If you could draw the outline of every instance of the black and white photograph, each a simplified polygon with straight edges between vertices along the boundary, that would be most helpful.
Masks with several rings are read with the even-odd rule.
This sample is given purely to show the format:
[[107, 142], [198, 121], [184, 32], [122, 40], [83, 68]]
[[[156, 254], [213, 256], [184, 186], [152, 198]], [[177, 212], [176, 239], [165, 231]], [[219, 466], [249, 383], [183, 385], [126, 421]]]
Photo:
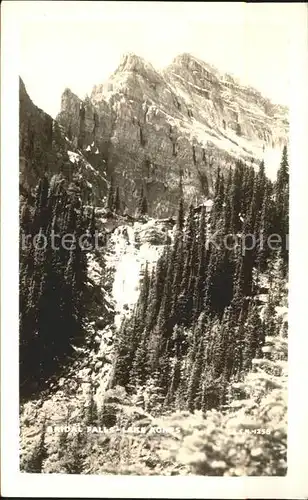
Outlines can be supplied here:
[[221, 478], [286, 477], [288, 473], [289, 352], [289, 247], [290, 179], [293, 174], [291, 95], [291, 24], [293, 12], [306, 4], [144, 2], [14, 2], [32, 7], [19, 26], [18, 85], [18, 211], [18, 361], [18, 469], [23, 475], [124, 476], [203, 476]]

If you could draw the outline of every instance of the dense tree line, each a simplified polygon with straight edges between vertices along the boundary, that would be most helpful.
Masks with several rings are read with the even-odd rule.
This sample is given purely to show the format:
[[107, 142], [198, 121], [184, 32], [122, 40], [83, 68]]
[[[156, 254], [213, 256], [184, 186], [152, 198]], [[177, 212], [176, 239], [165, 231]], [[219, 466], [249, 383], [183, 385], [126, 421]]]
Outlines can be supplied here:
[[[60, 363], [71, 351], [72, 343], [76, 344], [83, 339], [84, 305], [84, 294], [87, 275], [87, 266], [85, 246], [93, 237], [95, 229], [95, 217], [94, 210], [90, 213], [86, 213], [79, 195], [73, 188], [65, 188], [63, 175], [55, 175], [49, 183], [47, 177], [42, 178], [37, 187], [34, 201], [26, 200], [21, 204], [20, 225], [20, 383], [21, 395], [31, 393], [35, 387], [42, 385], [57, 369]], [[82, 244], [78, 243], [82, 236]], [[63, 245], [63, 235], [66, 239]]]
[[218, 168], [215, 185], [214, 202], [210, 215], [206, 212], [206, 208], [190, 206], [185, 216], [183, 199], [180, 200], [176, 230], [173, 244], [165, 246], [163, 254], [152, 272], [145, 266], [140, 295], [131, 318], [124, 320], [119, 333], [116, 349], [116, 358], [111, 386], [121, 385], [133, 393], [139, 387], [154, 382], [160, 401], [164, 408], [209, 409], [225, 403], [229, 380], [241, 376], [250, 369], [252, 360], [261, 350], [265, 335], [275, 333], [275, 308], [279, 303], [279, 297], [271, 292], [271, 283], [264, 315], [261, 320], [260, 312], [259, 295], [262, 291], [261, 277], [266, 273], [271, 278], [275, 270], [277, 284], [285, 278], [288, 260], [287, 240], [288, 236], [288, 165], [287, 150], [285, 146], [276, 182], [272, 182], [266, 177], [264, 163], [261, 163], [257, 172], [239, 161], [225, 176]]
[[[115, 186], [113, 177], [111, 177], [110, 183], [109, 183], [105, 206], [110, 212], [113, 212], [119, 215], [124, 213], [124, 204], [121, 198], [120, 194], [120, 190], [119, 186]], [[148, 201], [142, 185], [142, 187], [138, 197], [136, 205], [136, 216], [143, 216], [148, 214]]]
[[117, 186], [115, 189], [113, 177], [112, 176], [109, 185], [106, 200], [106, 208], [109, 210], [118, 214], [121, 210], [121, 204], [119, 187]]
[[[265, 332], [269, 328], [275, 328], [273, 317], [276, 303], [271, 298], [267, 305], [267, 313], [261, 321], [258, 309], [258, 294], [262, 286], [259, 279], [278, 259], [281, 277], [287, 273], [288, 251], [285, 244], [288, 236], [288, 187], [289, 179], [287, 151], [285, 147], [276, 182], [271, 182], [266, 176], [263, 162], [257, 171], [239, 162], [224, 175], [219, 169], [216, 176], [214, 202], [211, 214], [207, 213], [205, 207], [184, 207], [184, 200], [180, 198], [175, 236], [172, 245], [167, 245], [154, 270], [146, 266], [139, 299], [132, 317], [123, 322], [117, 341], [117, 353], [112, 384], [123, 385], [131, 391], [153, 379], [163, 404], [191, 408], [215, 407], [224, 401], [228, 381], [249, 369], [251, 361], [262, 344]], [[72, 345], [82, 341], [85, 312], [84, 292], [87, 275], [86, 253], [78, 244], [68, 249], [61, 245], [55, 250], [52, 244], [52, 232], [60, 238], [66, 234], [73, 234], [76, 240], [87, 232], [89, 242], [95, 230], [95, 213], [86, 212], [78, 190], [66, 186], [61, 174], [53, 177], [49, 183], [46, 176], [39, 182], [34, 199], [30, 198], [21, 204], [20, 227], [20, 378], [21, 394], [31, 393], [34, 387], [44, 383], [57, 369], [72, 350]], [[248, 250], [236, 244], [228, 248], [222, 242], [226, 235], [251, 235], [259, 239], [256, 245], [250, 246], [249, 238], [244, 237]], [[111, 180], [106, 204], [109, 209], [118, 213], [122, 210], [119, 190]], [[260, 234], [264, 241], [271, 233], [278, 233], [283, 239], [280, 252], [260, 243]], [[147, 198], [141, 189], [137, 210], [138, 215], [147, 214]], [[209, 243], [214, 233], [217, 246]], [[25, 237], [30, 238], [25, 246]]]

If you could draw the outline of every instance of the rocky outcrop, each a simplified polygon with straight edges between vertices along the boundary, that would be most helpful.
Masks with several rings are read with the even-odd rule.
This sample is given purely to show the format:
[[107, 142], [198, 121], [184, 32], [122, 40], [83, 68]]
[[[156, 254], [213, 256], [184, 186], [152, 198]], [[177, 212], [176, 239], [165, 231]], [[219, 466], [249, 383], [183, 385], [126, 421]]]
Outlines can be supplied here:
[[[75, 189], [79, 189], [82, 196], [87, 200], [92, 197], [96, 200], [102, 199], [107, 190], [106, 174], [103, 168], [94, 168], [76, 144], [68, 138], [62, 126], [43, 111], [33, 104], [27, 92], [23, 82], [20, 78], [20, 104], [19, 149], [20, 171], [20, 193], [25, 196], [32, 193], [39, 179], [46, 175], [50, 178], [55, 174], [62, 173], [69, 187], [73, 183]], [[71, 100], [70, 105], [74, 104]]]
[[121, 195], [130, 212], [134, 211], [141, 188], [146, 192], [151, 214], [160, 217], [171, 215], [175, 212], [180, 194], [179, 179], [182, 174], [184, 196], [187, 203], [197, 202], [212, 191], [217, 166], [226, 167], [239, 158], [248, 163], [254, 160], [256, 164], [273, 150], [281, 150], [288, 135], [287, 109], [274, 105], [254, 89], [242, 86], [229, 75], [222, 75], [214, 68], [188, 54], [179, 55], [171, 65], [161, 72], [156, 71], [151, 64], [134, 54], [129, 53], [123, 56], [118, 68], [105, 83], [94, 87], [90, 96], [83, 102], [67, 89], [63, 94], [61, 111], [57, 118], [78, 146], [86, 150], [93, 144], [99, 162], [106, 162], [106, 174], [114, 176], [116, 184], [120, 186]]
[[[164, 71], [164, 75], [169, 84], [186, 100], [186, 105], [191, 101], [191, 107], [187, 106], [187, 113], [199, 123], [203, 124], [206, 129], [211, 128], [215, 133], [213, 142], [219, 146], [218, 140], [226, 139], [230, 141], [234, 140], [234, 145], [243, 150], [242, 154], [234, 148], [234, 153], [238, 152], [245, 158], [244, 144], [241, 139], [252, 140], [255, 144], [251, 146], [258, 157], [257, 147], [284, 147], [288, 130], [287, 111], [286, 107], [274, 105], [259, 92], [252, 88], [243, 86], [228, 74], [222, 75], [213, 67], [187, 54], [182, 54], [176, 58], [170, 66]], [[235, 133], [237, 138], [232, 137]]]
[[[56, 170], [57, 160], [57, 151], [53, 149], [54, 124], [52, 118], [34, 105], [27, 93], [26, 89], [22, 80], [20, 78], [20, 91], [19, 95], [20, 103], [19, 144], [20, 170], [20, 184], [25, 190], [29, 190], [36, 185], [37, 179], [44, 174], [47, 169], [50, 160], [52, 157], [51, 168]], [[59, 142], [59, 149], [62, 147]]]
[[[220, 74], [218, 70], [188, 54], [179, 55], [164, 71], [156, 71], [151, 64], [134, 54], [129, 53], [123, 56], [117, 69], [106, 82], [95, 86], [89, 96], [82, 100], [67, 88], [62, 95], [61, 110], [57, 118], [61, 136], [61, 154], [57, 161], [63, 163], [62, 149], [68, 148], [76, 154], [69, 156], [67, 166], [87, 162], [89, 168], [80, 167], [78, 173], [91, 172], [91, 180], [87, 179], [97, 205], [102, 205], [105, 188], [103, 179], [113, 178], [115, 183], [120, 189], [120, 196], [127, 213], [133, 215], [142, 189], [147, 196], [150, 216], [167, 217], [175, 214], [180, 196], [180, 180], [181, 176], [185, 202], [197, 204], [212, 193], [217, 167], [225, 168], [234, 165], [236, 159], [256, 165], [263, 158], [268, 171], [277, 168], [283, 146], [288, 140], [288, 112], [286, 108], [273, 104], [254, 89], [240, 85], [232, 76]], [[42, 149], [49, 154], [55, 140], [50, 131], [56, 126], [50, 117], [36, 108], [37, 123], [34, 127], [34, 133], [42, 131]], [[21, 132], [21, 161], [31, 161], [31, 176], [28, 169], [26, 184], [37, 176], [33, 153], [25, 152], [31, 141], [26, 131], [28, 125], [23, 125]], [[60, 168], [50, 161], [53, 170]]]

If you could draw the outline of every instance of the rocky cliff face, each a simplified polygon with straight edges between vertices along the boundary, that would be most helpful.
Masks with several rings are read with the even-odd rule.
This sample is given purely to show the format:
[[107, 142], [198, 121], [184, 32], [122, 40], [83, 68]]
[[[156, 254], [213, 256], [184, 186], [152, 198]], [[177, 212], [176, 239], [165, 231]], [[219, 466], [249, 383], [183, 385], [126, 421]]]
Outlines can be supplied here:
[[87, 181], [92, 185], [96, 204], [101, 204], [104, 191], [100, 177], [109, 179], [113, 176], [115, 184], [119, 186], [121, 199], [128, 212], [133, 215], [142, 186], [147, 196], [150, 215], [160, 217], [173, 215], [176, 211], [180, 194], [180, 176], [182, 176], [184, 198], [187, 203], [197, 203], [212, 193], [217, 167], [228, 168], [237, 159], [256, 164], [263, 158], [269, 172], [276, 169], [280, 160], [282, 147], [288, 140], [288, 112], [286, 108], [273, 104], [254, 89], [242, 86], [230, 76], [220, 74], [216, 69], [188, 54], [179, 55], [170, 66], [159, 72], [150, 64], [134, 54], [123, 55], [119, 66], [106, 82], [94, 87], [90, 96], [82, 100], [67, 88], [62, 95], [61, 110], [57, 118], [70, 149], [78, 155], [69, 157], [69, 163], [79, 164], [81, 156], [92, 168], [92, 180]]
[[104, 169], [94, 168], [86, 159], [82, 151], [75, 146], [74, 142], [69, 140], [63, 128], [60, 124], [43, 111], [34, 105], [27, 93], [24, 83], [20, 78], [20, 90], [19, 94], [20, 102], [19, 149], [20, 171], [20, 191], [22, 195], [27, 195], [32, 193], [39, 179], [46, 174], [49, 178], [56, 174], [63, 173], [68, 186], [74, 186], [86, 200], [93, 196], [96, 200], [101, 199], [107, 192], [107, 183]]

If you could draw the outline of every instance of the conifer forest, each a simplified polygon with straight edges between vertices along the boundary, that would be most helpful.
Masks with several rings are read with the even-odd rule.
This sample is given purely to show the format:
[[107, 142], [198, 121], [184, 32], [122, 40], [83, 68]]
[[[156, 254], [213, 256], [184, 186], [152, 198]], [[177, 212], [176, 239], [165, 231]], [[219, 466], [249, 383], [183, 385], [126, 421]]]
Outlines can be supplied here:
[[[289, 224], [289, 170], [294, 159], [290, 153], [288, 107], [274, 103], [252, 87], [243, 85], [234, 77], [187, 52], [176, 56], [168, 66], [159, 69], [130, 51], [122, 56], [116, 70], [82, 99], [67, 87], [62, 93], [60, 111], [51, 116], [34, 104], [27, 92], [36, 87], [19, 80], [19, 470], [28, 473], [57, 474], [163, 476], [287, 476]], [[56, 93], [56, 88], [50, 90], [50, 104]], [[88, 64], [89, 79], [94, 68]], [[64, 67], [71, 68], [68, 56]], [[87, 39], [79, 33], [76, 39]]]
[[[238, 161], [224, 173], [217, 169], [211, 211], [203, 204], [186, 206], [181, 196], [170, 237], [165, 233], [161, 252], [156, 263], [145, 261], [142, 267], [138, 299], [130, 313], [125, 315], [117, 329], [104, 320], [103, 331], [112, 330], [110, 357], [102, 361], [94, 342], [92, 322], [99, 308], [103, 309], [110, 287], [97, 292], [98, 285], [89, 286], [89, 262], [92, 252], [99, 254], [101, 281], [110, 281], [105, 261], [108, 244], [102, 233], [99, 249], [84, 251], [78, 245], [68, 250], [60, 246], [58, 252], [52, 248], [52, 230], [59, 235], [86, 235], [86, 244], [92, 243], [102, 211], [82, 199], [78, 185], [68, 188], [63, 174], [41, 178], [33, 196], [24, 200], [20, 207], [20, 290], [20, 394], [23, 405], [22, 422], [26, 429], [34, 410], [41, 420], [36, 445], [23, 440], [22, 469], [31, 472], [160, 474], [249, 475], [284, 475], [286, 471], [286, 431], [282, 424], [286, 416], [284, 397], [287, 344], [287, 325], [281, 312], [287, 305], [289, 172], [287, 148], [285, 146], [275, 182], [268, 180], [262, 161], [257, 170]], [[119, 189], [111, 181], [106, 198], [104, 212], [113, 221], [125, 220]], [[64, 430], [50, 434], [49, 406], [57, 406], [67, 404], [67, 413], [61, 424]], [[146, 195], [141, 190], [134, 220], [142, 225], [148, 221]], [[87, 391], [79, 395], [74, 373], [77, 367], [87, 374]], [[273, 234], [282, 236], [279, 246], [261, 245]], [[25, 245], [27, 235], [37, 235], [37, 245]], [[99, 371], [106, 380], [103, 393], [98, 391]], [[153, 426], [159, 429], [171, 428], [172, 432], [150, 432]], [[75, 430], [84, 425], [94, 432], [82, 433]], [[97, 361], [93, 367], [88, 356], [91, 351]], [[129, 431], [111, 434], [114, 427]], [[250, 447], [243, 459], [243, 445]], [[136, 425], [139, 433], [129, 432]], [[103, 368], [110, 364], [109, 374]], [[74, 430], [65, 433], [65, 426]]]

